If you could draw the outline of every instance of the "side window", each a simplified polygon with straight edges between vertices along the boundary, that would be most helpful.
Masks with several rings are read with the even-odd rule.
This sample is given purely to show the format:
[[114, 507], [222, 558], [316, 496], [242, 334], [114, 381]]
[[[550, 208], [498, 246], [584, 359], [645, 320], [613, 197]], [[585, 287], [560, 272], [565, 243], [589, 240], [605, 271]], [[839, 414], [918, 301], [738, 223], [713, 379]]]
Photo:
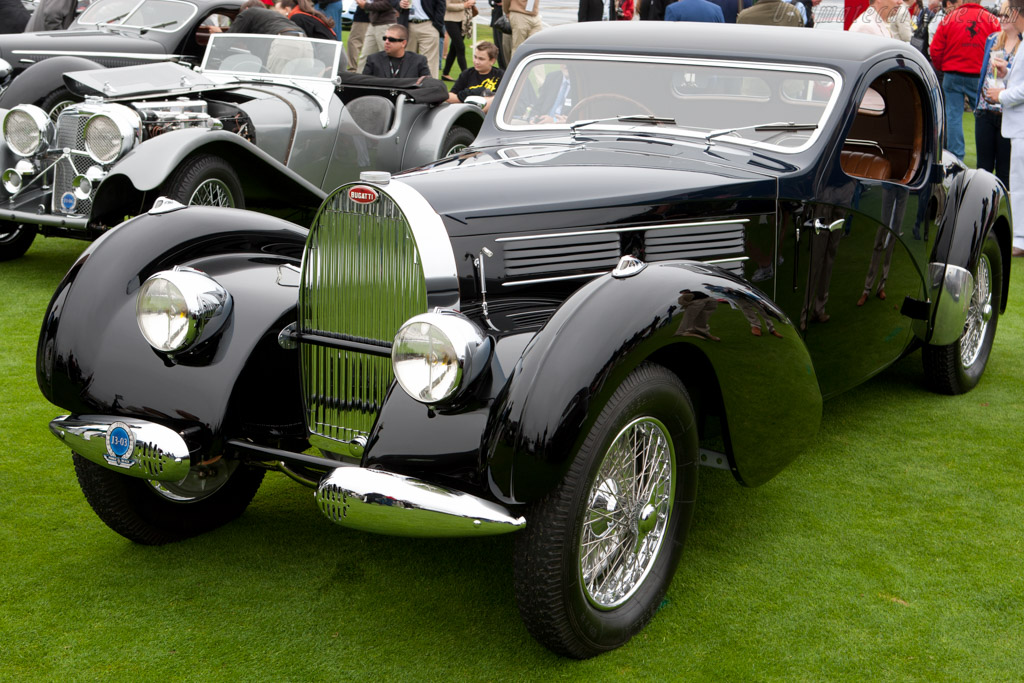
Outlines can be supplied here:
[[876, 79], [862, 97], [857, 114], [841, 152], [841, 166], [848, 175], [905, 184], [912, 182], [921, 167], [924, 154], [924, 109], [918, 85], [909, 74], [902, 72], [890, 72]]

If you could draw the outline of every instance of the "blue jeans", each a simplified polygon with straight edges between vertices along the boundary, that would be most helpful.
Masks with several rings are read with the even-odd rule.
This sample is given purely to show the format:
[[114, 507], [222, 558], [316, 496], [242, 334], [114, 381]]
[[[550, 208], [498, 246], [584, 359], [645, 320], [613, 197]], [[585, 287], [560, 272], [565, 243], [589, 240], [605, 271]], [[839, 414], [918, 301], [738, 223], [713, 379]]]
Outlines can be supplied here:
[[945, 104], [946, 148], [955, 155], [962, 160], [965, 154], [965, 143], [963, 133], [962, 119], [964, 112], [964, 103], [965, 95], [974, 105], [974, 99], [977, 93], [979, 76], [969, 76], [952, 72], [943, 73], [942, 87]]

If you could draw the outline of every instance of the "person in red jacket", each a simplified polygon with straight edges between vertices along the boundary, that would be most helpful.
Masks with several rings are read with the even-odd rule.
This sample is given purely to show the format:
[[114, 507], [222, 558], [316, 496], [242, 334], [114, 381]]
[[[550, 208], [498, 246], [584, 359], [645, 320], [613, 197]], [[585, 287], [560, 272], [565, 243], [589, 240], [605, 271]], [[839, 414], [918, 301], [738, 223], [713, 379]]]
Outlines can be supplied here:
[[962, 122], [965, 97], [973, 99], [978, 88], [978, 81], [984, 54], [985, 41], [989, 35], [1001, 29], [997, 18], [978, 3], [962, 2], [949, 2], [946, 15], [936, 32], [930, 46], [930, 56], [935, 69], [943, 74], [942, 85], [945, 103], [946, 148], [962, 160], [965, 152]]

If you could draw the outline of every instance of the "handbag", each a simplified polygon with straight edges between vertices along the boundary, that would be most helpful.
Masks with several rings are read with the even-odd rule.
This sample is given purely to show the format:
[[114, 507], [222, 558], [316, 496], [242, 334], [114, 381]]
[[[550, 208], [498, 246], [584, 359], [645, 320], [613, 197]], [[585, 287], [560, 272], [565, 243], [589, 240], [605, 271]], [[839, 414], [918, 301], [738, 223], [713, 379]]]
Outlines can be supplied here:
[[510, 21], [507, 15], [501, 14], [498, 18], [494, 19], [492, 23], [493, 28], [505, 34], [511, 35], [512, 29]]

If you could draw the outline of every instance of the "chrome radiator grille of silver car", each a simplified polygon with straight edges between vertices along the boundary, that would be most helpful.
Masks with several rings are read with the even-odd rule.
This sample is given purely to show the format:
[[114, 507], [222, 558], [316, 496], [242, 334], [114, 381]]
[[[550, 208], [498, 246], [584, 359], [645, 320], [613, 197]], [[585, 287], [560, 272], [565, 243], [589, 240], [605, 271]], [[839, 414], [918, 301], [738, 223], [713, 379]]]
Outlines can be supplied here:
[[[420, 253], [406, 217], [398, 206], [384, 194], [371, 204], [359, 204], [342, 191], [329, 200], [309, 233], [299, 299], [299, 327], [302, 332], [378, 346], [386, 351], [400, 326], [410, 317], [427, 311], [427, 288]], [[310, 433], [344, 445], [367, 437], [394, 376], [389, 357], [306, 343], [301, 345], [302, 380], [307, 424]]]
[[75, 176], [84, 174], [90, 165], [95, 164], [85, 152], [84, 127], [91, 114], [86, 112], [79, 113], [76, 109], [68, 108], [59, 117], [56, 128], [55, 148], [82, 152], [82, 154], [73, 154], [59, 161], [55, 167], [51, 211], [56, 214], [73, 215], [88, 215], [91, 211], [92, 199], [78, 200], [67, 206], [63, 204], [65, 195], [70, 193], [73, 198], [72, 181]]

